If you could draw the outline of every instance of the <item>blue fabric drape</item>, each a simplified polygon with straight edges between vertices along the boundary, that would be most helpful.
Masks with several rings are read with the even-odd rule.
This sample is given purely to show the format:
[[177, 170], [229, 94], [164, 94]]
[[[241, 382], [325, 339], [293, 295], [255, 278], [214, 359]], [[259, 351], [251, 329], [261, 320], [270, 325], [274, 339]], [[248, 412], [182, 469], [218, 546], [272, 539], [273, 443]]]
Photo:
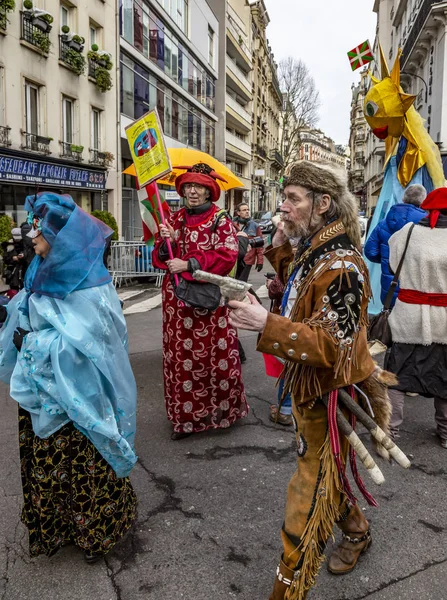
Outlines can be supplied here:
[[81, 210], [69, 196], [45, 192], [27, 197], [25, 207], [36, 218], [41, 219], [41, 233], [52, 248], [45, 260], [38, 256], [33, 260], [26, 274], [25, 287], [29, 291], [62, 299], [76, 289], [84, 289], [109, 283], [111, 277], [103, 262], [103, 258], [105, 247], [112, 235], [112, 230], [103, 223]]
[[[45, 207], [35, 201], [30, 207], [35, 217], [42, 218], [42, 233], [52, 247], [46, 258], [35, 261], [27, 285], [8, 305], [8, 317], [0, 333], [0, 379], [9, 384], [11, 397], [30, 413], [35, 435], [45, 439], [70, 421], [90, 440], [119, 477], [127, 476], [137, 459], [134, 449], [136, 421], [136, 385], [128, 357], [126, 324], [118, 297], [102, 262], [105, 246], [110, 230], [78, 208], [70, 198], [46, 194]], [[13, 335], [18, 326], [29, 332], [24, 338], [20, 353], [13, 345]]]

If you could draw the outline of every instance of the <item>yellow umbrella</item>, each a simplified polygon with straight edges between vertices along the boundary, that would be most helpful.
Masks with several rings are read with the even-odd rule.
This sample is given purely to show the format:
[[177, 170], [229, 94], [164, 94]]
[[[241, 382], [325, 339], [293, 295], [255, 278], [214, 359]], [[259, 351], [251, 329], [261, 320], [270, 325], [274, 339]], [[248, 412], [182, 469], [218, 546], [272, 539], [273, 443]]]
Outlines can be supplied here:
[[[245, 187], [242, 181], [232, 173], [230, 169], [207, 153], [189, 148], [168, 148], [168, 152], [173, 168], [171, 172], [158, 181], [158, 183], [172, 186], [175, 185], [175, 178], [187, 170], [177, 168], [176, 165], [181, 166], [192, 166], [198, 163], [206, 163], [218, 174], [226, 180], [226, 182], [216, 180], [222, 190], [229, 190], [235, 188], [241, 188]], [[133, 164], [122, 173], [136, 176], [135, 166]]]

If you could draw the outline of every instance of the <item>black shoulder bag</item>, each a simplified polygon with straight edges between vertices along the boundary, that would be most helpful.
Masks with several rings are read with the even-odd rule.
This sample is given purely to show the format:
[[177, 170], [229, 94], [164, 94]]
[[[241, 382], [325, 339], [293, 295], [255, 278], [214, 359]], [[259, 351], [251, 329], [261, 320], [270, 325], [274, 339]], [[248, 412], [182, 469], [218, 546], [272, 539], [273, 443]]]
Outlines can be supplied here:
[[[171, 280], [174, 287], [174, 291], [177, 298], [189, 306], [195, 308], [199, 308], [213, 311], [217, 309], [220, 303], [221, 297], [220, 287], [214, 284], [194, 281], [189, 281], [180, 276], [178, 285], [176, 286], [171, 275]], [[225, 216], [226, 212], [221, 212], [217, 217], [211, 228], [211, 232], [215, 231], [221, 218]], [[182, 233], [183, 235], [183, 226]]]
[[415, 225], [413, 222], [408, 233], [404, 250], [385, 299], [382, 311], [370, 320], [368, 328], [368, 341], [379, 341], [388, 348], [392, 345], [392, 339], [391, 330], [388, 321], [391, 310], [390, 308], [394, 293], [398, 285], [400, 273], [402, 268], [411, 235]]

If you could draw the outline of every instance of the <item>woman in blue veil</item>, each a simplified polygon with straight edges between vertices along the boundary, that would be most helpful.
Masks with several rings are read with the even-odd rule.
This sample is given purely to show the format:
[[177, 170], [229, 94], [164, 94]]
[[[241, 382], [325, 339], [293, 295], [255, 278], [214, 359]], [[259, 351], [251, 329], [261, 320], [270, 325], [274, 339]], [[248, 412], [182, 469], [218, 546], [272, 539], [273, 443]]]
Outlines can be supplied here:
[[136, 386], [127, 351], [127, 331], [119, 300], [103, 260], [104, 251], [113, 232], [108, 227], [79, 208], [70, 196], [44, 192], [27, 198], [26, 204], [36, 256], [27, 271], [24, 288], [7, 306], [8, 315], [0, 335], [0, 379], [10, 384], [10, 395], [19, 405], [19, 438], [24, 504], [21, 518], [29, 531], [30, 556], [53, 555], [61, 546], [72, 543], [82, 549], [88, 562], [94, 562], [110, 551], [131, 526], [135, 518], [136, 498], [128, 476], [137, 459], [134, 449], [136, 406]]

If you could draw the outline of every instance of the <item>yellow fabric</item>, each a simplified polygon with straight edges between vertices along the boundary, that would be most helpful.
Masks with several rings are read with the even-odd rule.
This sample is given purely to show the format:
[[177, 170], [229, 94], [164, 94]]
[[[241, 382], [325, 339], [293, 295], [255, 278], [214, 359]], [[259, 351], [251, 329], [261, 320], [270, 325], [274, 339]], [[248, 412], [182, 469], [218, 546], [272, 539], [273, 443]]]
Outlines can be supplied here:
[[[216, 180], [219, 186], [222, 190], [230, 190], [236, 188], [245, 188], [244, 184], [239, 178], [234, 175], [230, 169], [207, 153], [189, 148], [168, 148], [168, 153], [173, 167], [172, 171], [161, 179], [156, 183], [173, 186], [177, 177], [186, 172], [186, 169], [179, 169], [178, 166], [185, 166], [189, 167], [199, 163], [206, 163], [227, 181]], [[135, 166], [133, 164], [127, 168], [122, 172], [125, 174], [136, 176]]]
[[425, 128], [422, 118], [413, 106], [416, 96], [405, 94], [400, 84], [400, 51], [390, 74], [381, 46], [380, 52], [382, 71], [382, 81], [372, 77], [373, 86], [368, 92], [364, 101], [364, 111], [366, 120], [373, 130], [377, 130], [387, 127], [386, 150], [386, 163], [395, 152], [399, 140], [402, 136], [408, 141], [407, 148], [398, 168], [398, 180], [404, 188], [410, 183], [418, 169], [426, 165], [435, 188], [445, 186], [445, 179], [439, 150]]

